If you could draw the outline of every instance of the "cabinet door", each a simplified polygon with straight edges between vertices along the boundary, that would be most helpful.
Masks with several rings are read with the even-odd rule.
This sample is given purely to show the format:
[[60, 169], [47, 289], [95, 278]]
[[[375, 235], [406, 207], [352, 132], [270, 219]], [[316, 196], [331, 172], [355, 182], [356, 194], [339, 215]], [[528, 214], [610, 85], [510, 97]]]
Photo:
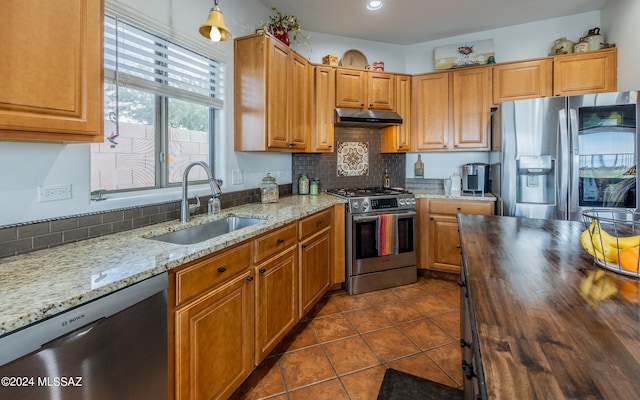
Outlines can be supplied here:
[[579, 53], [557, 56], [553, 56], [554, 82], [554, 95], [573, 95], [603, 92], [613, 92], [617, 90], [617, 50], [613, 48], [598, 51]]
[[460, 269], [460, 255], [458, 225], [456, 217], [448, 215], [430, 215], [431, 225], [430, 233], [431, 241], [431, 245], [433, 249], [433, 269], [442, 271], [459, 273]]
[[493, 66], [493, 102], [496, 104], [505, 101], [533, 98], [548, 97], [552, 95], [553, 63], [551, 59], [539, 60], [501, 64]]
[[288, 149], [290, 143], [288, 135], [289, 123], [287, 117], [288, 93], [287, 89], [288, 85], [289, 63], [289, 47], [278, 41], [273, 38], [270, 42], [267, 80], [267, 125], [268, 147], [273, 148], [281, 148]]
[[253, 271], [248, 271], [227, 284], [177, 309], [175, 313], [175, 373], [176, 391], [175, 396], [177, 400], [214, 399], [226, 399], [252, 371], [254, 366], [254, 302]]
[[289, 142], [288, 146], [299, 151], [305, 151], [308, 143], [311, 129], [311, 68], [306, 59], [294, 52], [291, 52], [289, 65], [291, 69], [290, 78], [288, 85], [289, 94], [288, 99], [288, 120], [290, 121], [289, 132]]
[[449, 137], [451, 129], [450, 73], [444, 72], [414, 76], [412, 80], [413, 103], [411, 129], [413, 133], [412, 144], [415, 150], [443, 150], [449, 148]]
[[298, 321], [298, 284], [296, 247], [293, 247], [281, 256], [255, 267], [257, 283], [256, 288], [256, 344], [255, 365], [259, 364]]
[[394, 110], [395, 86], [395, 82], [394, 75], [389, 73], [375, 72], [367, 72], [367, 94], [368, 102], [367, 107], [368, 109], [389, 110]]
[[0, 139], [52, 142], [103, 142], [103, 5], [102, 1], [76, 0], [66, 0], [54, 2], [38, 2], [19, 0], [2, 1], [2, 21], [0, 25], [0, 37], [2, 41], [2, 61], [0, 65]]
[[315, 66], [314, 85], [313, 130], [311, 136], [311, 151], [328, 152], [332, 152], [334, 148], [334, 124], [335, 102], [335, 69], [331, 67], [327, 67]]
[[411, 133], [411, 77], [406, 75], [399, 75], [395, 77], [395, 88], [396, 92], [395, 107], [396, 110], [403, 120], [402, 125], [391, 126], [381, 129], [381, 151], [386, 153], [393, 152], [406, 152], [411, 150], [411, 141], [410, 137]]
[[355, 108], [362, 109], [366, 107], [366, 71], [341, 69], [337, 69], [336, 74], [336, 107]]
[[301, 319], [327, 291], [329, 287], [331, 279], [331, 242], [330, 229], [326, 229], [319, 234], [305, 241], [300, 244], [300, 317]]
[[491, 68], [487, 67], [473, 68], [466, 71], [453, 71], [453, 88], [454, 142], [454, 149], [467, 149], [489, 150], [489, 126], [491, 107]]

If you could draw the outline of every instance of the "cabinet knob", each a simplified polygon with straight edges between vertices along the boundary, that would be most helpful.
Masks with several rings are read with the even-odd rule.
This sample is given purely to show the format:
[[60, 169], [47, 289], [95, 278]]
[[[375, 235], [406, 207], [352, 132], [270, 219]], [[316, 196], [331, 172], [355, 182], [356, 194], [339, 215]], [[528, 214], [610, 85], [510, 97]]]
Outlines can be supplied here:
[[468, 347], [469, 347], [470, 349], [471, 345], [470, 343], [465, 341], [464, 339], [460, 339], [460, 344], [461, 348]]
[[253, 276], [249, 276], [245, 279], [248, 281], [251, 281], [255, 278]]
[[222, 273], [226, 271], [227, 269], [227, 268], [223, 266], [219, 266], [221, 267], [217, 267], [219, 268], [217, 269], [219, 273]]
[[466, 282], [462, 281], [463, 280], [458, 280], [457, 282], [460, 287], [462, 287], [466, 286]]
[[460, 244], [456, 244], [456, 248], [459, 249], [461, 248], [461, 245]]
[[443, 144], [443, 148], [446, 148], [447, 147], [446, 143], [444, 146]]
[[327, 147], [330, 149], [333, 147], [330, 145]]
[[259, 268], [259, 273], [264, 274], [266, 271], [266, 269], [262, 268], [260, 270]]
[[305, 249], [309, 246], [305, 244], [305, 245], [300, 246], [303, 248], [301, 249]]
[[369, 108], [373, 108], [373, 104], [369, 104]]
[[296, 145], [293, 143], [289, 143], [288, 145], [289, 147], [293, 147]]
[[322, 223], [322, 221], [316, 221], [316, 225], [321, 225]]
[[278, 238], [277, 243], [280, 244], [284, 243], [284, 240], [283, 239], [279, 239]]

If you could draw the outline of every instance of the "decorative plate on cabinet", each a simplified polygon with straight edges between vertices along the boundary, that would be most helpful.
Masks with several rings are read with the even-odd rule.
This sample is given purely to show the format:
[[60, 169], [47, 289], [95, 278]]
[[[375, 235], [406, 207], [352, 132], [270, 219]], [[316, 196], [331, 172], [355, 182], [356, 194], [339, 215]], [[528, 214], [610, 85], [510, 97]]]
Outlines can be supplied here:
[[340, 62], [342, 66], [354, 68], [358, 68], [365, 69], [368, 63], [366, 56], [361, 52], [352, 48], [344, 53]]

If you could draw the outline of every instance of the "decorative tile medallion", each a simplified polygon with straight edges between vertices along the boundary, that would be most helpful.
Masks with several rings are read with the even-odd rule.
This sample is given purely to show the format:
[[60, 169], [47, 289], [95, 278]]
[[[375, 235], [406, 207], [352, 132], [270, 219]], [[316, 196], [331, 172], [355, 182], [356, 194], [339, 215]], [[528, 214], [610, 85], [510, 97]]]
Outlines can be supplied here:
[[369, 144], [366, 142], [339, 142], [337, 148], [337, 176], [364, 176], [369, 175]]

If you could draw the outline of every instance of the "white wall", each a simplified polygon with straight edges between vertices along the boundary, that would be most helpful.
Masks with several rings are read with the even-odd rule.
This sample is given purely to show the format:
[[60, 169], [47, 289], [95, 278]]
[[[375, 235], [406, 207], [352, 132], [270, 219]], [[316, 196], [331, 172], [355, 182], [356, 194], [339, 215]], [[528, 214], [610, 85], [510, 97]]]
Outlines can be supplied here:
[[600, 25], [600, 11], [595, 11], [571, 16], [518, 25], [492, 30], [485, 31], [421, 43], [405, 47], [405, 53], [407, 73], [414, 74], [434, 71], [434, 47], [456, 44], [471, 40], [493, 39], [494, 45], [496, 62], [504, 62], [548, 56], [554, 41], [559, 38], [564, 37], [575, 42], [590, 29]]
[[640, 89], [640, 73], [638, 73], [638, 65], [640, 65], [640, 44], [638, 40], [640, 37], [640, 25], [638, 22], [640, 18], [640, 1], [636, 0], [616, 0], [608, 2], [601, 12], [601, 32], [604, 36], [606, 42], [611, 43], [615, 43], [618, 50], [618, 90], [622, 91], [629, 90], [636, 90]]

